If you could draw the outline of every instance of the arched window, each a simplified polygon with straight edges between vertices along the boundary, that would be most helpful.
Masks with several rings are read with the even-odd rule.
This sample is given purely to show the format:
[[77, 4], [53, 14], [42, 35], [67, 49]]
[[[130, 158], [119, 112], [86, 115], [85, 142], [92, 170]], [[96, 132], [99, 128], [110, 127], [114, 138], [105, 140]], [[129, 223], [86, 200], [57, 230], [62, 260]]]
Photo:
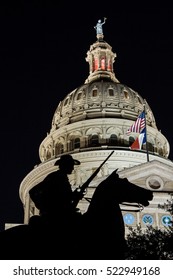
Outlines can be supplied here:
[[82, 92], [79, 92], [77, 96], [76, 100], [80, 100], [82, 96]]
[[116, 134], [111, 134], [109, 141], [109, 144], [112, 146], [116, 146], [118, 142], [118, 138]]
[[92, 135], [89, 139], [89, 145], [92, 146], [98, 146], [99, 142], [99, 138], [97, 134]]
[[80, 148], [80, 138], [75, 138], [74, 141], [74, 149], [79, 148]]
[[112, 70], [112, 65], [111, 60], [112, 59], [108, 58], [107, 63], [107, 70], [110, 71]]
[[154, 147], [152, 143], [148, 142], [147, 145], [148, 150], [152, 152], [154, 152]]
[[51, 154], [50, 150], [47, 150], [46, 158], [49, 159], [51, 158]]
[[159, 155], [161, 155], [162, 157], [163, 153], [163, 149], [160, 147], [158, 150]]
[[55, 147], [55, 156], [56, 156], [63, 153], [64, 151], [64, 147], [62, 143], [57, 143]]
[[105, 70], [105, 57], [103, 57], [105, 56], [101, 57], [101, 69], [104, 70]]
[[95, 58], [94, 61], [93, 65], [94, 63], [94, 67], [93, 67], [95, 72], [97, 69], [98, 71], [99, 65], [99, 63], [98, 58]]
[[66, 106], [68, 104], [69, 98], [67, 98], [64, 102], [64, 106]]
[[60, 150], [60, 154], [64, 152], [64, 148], [63, 144], [60, 144], [60, 148], [59, 146]]
[[138, 102], [142, 104], [143, 104], [143, 103], [139, 96], [137, 96]]

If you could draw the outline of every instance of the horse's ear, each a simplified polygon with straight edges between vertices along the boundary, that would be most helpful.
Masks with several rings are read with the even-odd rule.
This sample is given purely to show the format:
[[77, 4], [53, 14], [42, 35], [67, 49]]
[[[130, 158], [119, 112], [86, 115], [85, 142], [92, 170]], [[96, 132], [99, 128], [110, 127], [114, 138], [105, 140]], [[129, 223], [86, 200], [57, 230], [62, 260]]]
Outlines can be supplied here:
[[117, 173], [118, 169], [119, 168], [115, 169], [112, 173]]
[[118, 172], [118, 168], [113, 171], [113, 172], [117, 174], [118, 178], [119, 177]]
[[117, 178], [119, 178], [118, 171], [117, 173], [118, 169], [119, 168], [116, 169], [111, 173], [114, 177], [116, 175]]

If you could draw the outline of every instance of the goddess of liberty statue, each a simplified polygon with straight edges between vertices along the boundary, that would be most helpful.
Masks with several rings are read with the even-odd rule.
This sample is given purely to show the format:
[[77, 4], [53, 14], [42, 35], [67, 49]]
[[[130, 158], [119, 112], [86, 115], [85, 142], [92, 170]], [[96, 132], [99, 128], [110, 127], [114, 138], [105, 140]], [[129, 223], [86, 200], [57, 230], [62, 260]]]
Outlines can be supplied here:
[[103, 30], [102, 25], [105, 24], [106, 20], [105, 16], [104, 19], [104, 20], [102, 23], [100, 19], [98, 21], [95, 27], [94, 25], [95, 30], [96, 28], [96, 33], [99, 37], [99, 35], [103, 35]]

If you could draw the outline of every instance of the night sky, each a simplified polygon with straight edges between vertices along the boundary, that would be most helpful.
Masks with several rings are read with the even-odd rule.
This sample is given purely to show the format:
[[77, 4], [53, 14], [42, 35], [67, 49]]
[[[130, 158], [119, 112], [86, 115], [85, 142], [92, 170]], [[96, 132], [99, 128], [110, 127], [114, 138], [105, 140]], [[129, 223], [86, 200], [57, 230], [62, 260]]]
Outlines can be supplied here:
[[79, 6], [72, 1], [54, 4], [50, 1], [43, 1], [16, 1], [12, 4], [7, 2], [0, 9], [0, 78], [1, 108], [0, 112], [1, 128], [1, 164], [0, 203], [0, 229], [4, 228], [4, 222], [13, 223], [23, 222], [23, 211], [22, 204], [19, 198], [19, 186], [24, 177], [31, 171], [36, 164], [40, 163], [38, 152], [40, 144], [50, 130], [53, 115], [60, 101], [73, 90], [84, 83], [89, 74], [89, 65], [85, 60], [87, 51], [96, 40], [96, 33], [94, 27], [99, 19], [108, 18], [103, 28], [104, 32], [104, 40], [111, 45], [113, 51], [118, 55], [114, 64], [114, 71], [118, 80], [139, 93], [142, 97], [146, 99], [152, 110], [155, 117], [157, 127], [167, 139], [172, 147], [169, 158], [173, 159], [172, 97], [173, 93], [172, 81], [173, 67], [173, 19], [172, 15], [173, 9], [167, 6], [165, 7], [137, 6], [118, 4], [114, 1], [115, 7], [113, 8], [108, 0], [109, 7], [105, 1], [104, 6], [98, 1], [93, 8], [92, 3], [82, 1]]

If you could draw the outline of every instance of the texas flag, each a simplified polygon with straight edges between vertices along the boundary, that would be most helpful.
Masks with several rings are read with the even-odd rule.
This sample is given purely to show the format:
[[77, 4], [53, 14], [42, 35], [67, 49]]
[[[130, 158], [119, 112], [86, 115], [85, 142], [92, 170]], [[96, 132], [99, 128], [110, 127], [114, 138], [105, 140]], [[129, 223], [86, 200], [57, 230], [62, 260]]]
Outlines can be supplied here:
[[146, 143], [146, 128], [144, 128], [136, 139], [130, 147], [130, 149], [138, 149], [140, 150], [142, 146], [142, 145]]

